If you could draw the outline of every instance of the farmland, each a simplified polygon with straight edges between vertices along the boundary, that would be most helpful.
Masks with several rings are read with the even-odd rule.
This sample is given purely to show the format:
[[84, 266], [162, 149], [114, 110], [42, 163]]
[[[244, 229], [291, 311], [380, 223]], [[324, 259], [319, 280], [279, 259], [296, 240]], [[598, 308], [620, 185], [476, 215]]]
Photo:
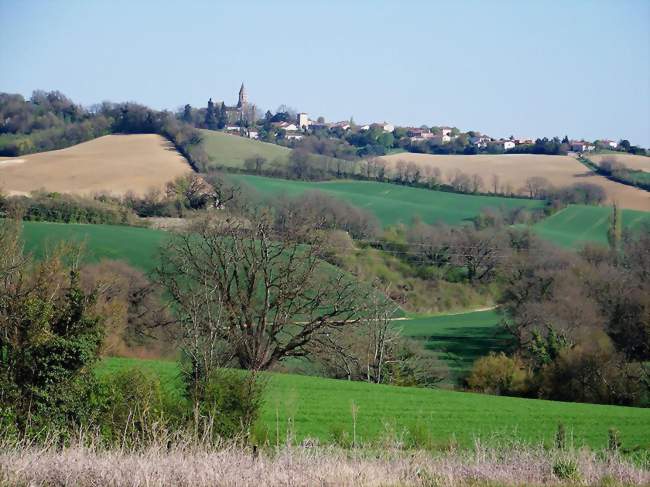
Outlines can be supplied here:
[[64, 149], [27, 155], [16, 158], [0, 158], [0, 189], [11, 194], [26, 194], [34, 190], [43, 189], [49, 191], [90, 195], [99, 192], [106, 192], [116, 195], [122, 195], [129, 191], [142, 194], [153, 188], [162, 189], [167, 182], [192, 170], [185, 160], [162, 136], [152, 134], [136, 134], [132, 135], [109, 135]]
[[403, 335], [413, 338], [422, 343], [426, 348], [435, 352], [438, 357], [449, 367], [452, 381], [467, 374], [476, 359], [491, 352], [507, 351], [511, 341], [510, 335], [499, 325], [500, 318], [495, 311], [488, 310], [466, 313], [421, 317], [394, 322]]
[[209, 157], [210, 165], [214, 167], [221, 168], [242, 169], [247, 158], [254, 156], [261, 156], [265, 158], [270, 162], [276, 160], [282, 164], [286, 164], [290, 153], [291, 149], [274, 144], [262, 142], [238, 136], [210, 130], [200, 130], [203, 137], [203, 145]]
[[[373, 440], [386, 433], [399, 434], [405, 430], [424, 429], [440, 446], [455, 441], [467, 448], [477, 436], [487, 438], [499, 435], [531, 442], [544, 442], [551, 445], [559, 421], [563, 423], [572, 436], [576, 445], [586, 444], [595, 448], [606, 446], [608, 428], [615, 426], [620, 432], [624, 447], [647, 447], [650, 436], [650, 413], [647, 409], [523, 399], [448, 391], [389, 386], [285, 374], [270, 374], [261, 419], [262, 425], [272, 439], [277, 427], [283, 439], [292, 433], [297, 441], [307, 437], [329, 441], [352, 435], [352, 405], [357, 409], [356, 429], [359, 440]], [[131, 367], [143, 367], [158, 374], [167, 390], [180, 391], [178, 364], [173, 362], [112, 358], [107, 358], [100, 363], [98, 371], [100, 375]]]
[[614, 159], [617, 161], [622, 163], [630, 169], [639, 170], [647, 172], [650, 172], [650, 157], [646, 156], [622, 153], [614, 152], [609, 153], [597, 154], [588, 155], [588, 158], [595, 163], [599, 163], [604, 159]]
[[501, 192], [508, 188], [516, 193], [525, 193], [524, 186], [527, 179], [531, 177], [544, 177], [553, 185], [558, 187], [583, 182], [597, 184], [605, 189], [609, 202], [616, 201], [623, 208], [650, 211], [650, 193], [642, 190], [611, 181], [601, 176], [596, 175], [574, 158], [567, 156], [556, 156], [524, 154], [480, 155], [439, 155], [403, 153], [382, 157], [391, 167], [401, 160], [414, 162], [419, 165], [439, 168], [446, 182], [457, 169], [469, 175], [478, 174], [484, 179], [485, 189], [492, 191], [492, 179], [494, 175], [498, 176]]
[[454, 225], [466, 222], [479, 214], [485, 208], [506, 208], [523, 207], [534, 208], [542, 205], [541, 201], [497, 197], [465, 195], [409, 187], [386, 183], [359, 181], [341, 181], [311, 182], [293, 181], [246, 175], [230, 176], [234, 181], [246, 184], [265, 196], [276, 196], [280, 195], [295, 196], [310, 190], [318, 190], [356, 206], [373, 212], [384, 226], [393, 225], [400, 222], [407, 224], [417, 216], [427, 223], [441, 222]]
[[[572, 205], [566, 208], [534, 225], [534, 230], [538, 235], [563, 247], [576, 248], [590, 242], [607, 245], [607, 233], [611, 208], [603, 207], [576, 205]], [[623, 228], [633, 230], [644, 224], [650, 224], [650, 212], [622, 210]]]
[[152, 270], [156, 265], [158, 248], [167, 235], [164, 231], [143, 228], [123, 226], [99, 225], [69, 224], [38, 222], [24, 222], [24, 237], [26, 250], [33, 253], [37, 257], [41, 257], [47, 250], [62, 242], [83, 244], [84, 254], [88, 261], [97, 261], [103, 259], [112, 259], [123, 260], [147, 272]]

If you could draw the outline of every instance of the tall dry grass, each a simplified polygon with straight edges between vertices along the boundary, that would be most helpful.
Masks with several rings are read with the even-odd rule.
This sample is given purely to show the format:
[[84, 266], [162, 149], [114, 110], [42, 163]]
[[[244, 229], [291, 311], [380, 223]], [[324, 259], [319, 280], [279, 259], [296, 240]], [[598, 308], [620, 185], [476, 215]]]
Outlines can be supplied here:
[[396, 449], [343, 449], [335, 447], [287, 447], [256, 452], [239, 446], [208, 447], [199, 443], [150, 444], [143, 448], [119, 448], [105, 449], [80, 441], [63, 449], [55, 445], [41, 446], [13, 442], [0, 446], [0, 485], [121, 486], [251, 486], [412, 486], [543, 485], [650, 485], [650, 472], [633, 465], [615, 453], [607, 454], [578, 450], [568, 451], [529, 447], [499, 447], [476, 444], [472, 450], [452, 450], [444, 452], [407, 451]]

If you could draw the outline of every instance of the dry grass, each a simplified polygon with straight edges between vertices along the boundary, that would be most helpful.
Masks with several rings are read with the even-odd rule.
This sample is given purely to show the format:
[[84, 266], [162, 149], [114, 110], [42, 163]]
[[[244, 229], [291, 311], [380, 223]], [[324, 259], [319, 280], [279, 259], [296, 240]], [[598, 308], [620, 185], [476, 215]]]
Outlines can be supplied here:
[[265, 451], [255, 456], [250, 450], [237, 447], [210, 449], [203, 447], [151, 447], [137, 451], [105, 450], [75, 446], [63, 449], [36, 447], [7, 447], [0, 449], [0, 485], [149, 486], [183, 485], [192, 486], [388, 486], [534, 485], [649, 485], [650, 472], [633, 466], [616, 455], [602, 456], [586, 451], [546, 451], [540, 448], [485, 448], [478, 445], [473, 451], [452, 451], [437, 453], [389, 449], [377, 450], [345, 450], [333, 447], [289, 448]]
[[553, 185], [559, 187], [581, 182], [587, 182], [597, 184], [603, 187], [607, 193], [609, 202], [616, 200], [622, 208], [650, 211], [650, 193], [642, 190], [610, 181], [603, 177], [594, 174], [573, 157], [526, 154], [484, 155], [440, 155], [405, 153], [381, 157], [391, 168], [400, 160], [416, 162], [420, 167], [428, 166], [440, 168], [444, 182], [448, 180], [455, 171], [459, 170], [469, 175], [478, 174], [483, 178], [485, 191], [493, 191], [492, 179], [494, 175], [498, 176], [500, 192], [526, 193], [523, 188], [527, 179], [531, 177], [544, 177]]
[[11, 194], [25, 194], [41, 188], [51, 191], [91, 195], [98, 192], [108, 192], [115, 195], [122, 195], [130, 190], [138, 194], [143, 194], [152, 188], [161, 189], [165, 183], [191, 170], [187, 162], [166, 139], [156, 134], [136, 134], [132, 135], [109, 135], [65, 149], [22, 156], [15, 158], [0, 158], [0, 189]]
[[587, 155], [589, 159], [596, 163], [598, 163], [604, 159], [615, 159], [631, 169], [642, 170], [650, 173], [650, 157], [638, 155], [621, 153], [608, 153], [606, 154]]

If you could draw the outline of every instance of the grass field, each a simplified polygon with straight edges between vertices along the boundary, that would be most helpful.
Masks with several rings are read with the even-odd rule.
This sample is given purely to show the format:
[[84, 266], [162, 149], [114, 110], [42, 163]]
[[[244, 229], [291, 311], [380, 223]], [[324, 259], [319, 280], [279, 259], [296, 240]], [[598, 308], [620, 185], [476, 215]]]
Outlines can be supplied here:
[[452, 382], [466, 375], [470, 370], [475, 360], [491, 352], [506, 351], [511, 344], [511, 336], [499, 324], [500, 318], [494, 310], [446, 315], [440, 315], [396, 321], [395, 323], [403, 335], [414, 338], [428, 349], [434, 351], [438, 357], [449, 367]]
[[392, 225], [400, 222], [408, 224], [417, 215], [426, 223], [442, 222], [454, 225], [468, 221], [479, 214], [485, 208], [539, 207], [543, 204], [539, 201], [496, 197], [467, 195], [407, 187], [393, 184], [363, 181], [342, 181], [310, 182], [294, 181], [247, 175], [234, 175], [230, 177], [237, 182], [244, 183], [264, 195], [271, 196], [280, 195], [295, 196], [309, 190], [320, 190], [332, 196], [373, 212], [384, 226]]
[[24, 194], [43, 188], [49, 191], [90, 195], [99, 192], [106, 192], [116, 195], [122, 195], [130, 190], [138, 194], [143, 194], [152, 188], [163, 189], [165, 183], [191, 171], [189, 164], [174, 148], [167, 140], [157, 134], [134, 134], [132, 135], [109, 135], [64, 149], [27, 155], [16, 158], [0, 158], [0, 189], [10, 194]]
[[245, 160], [250, 157], [258, 155], [266, 158], [268, 162], [278, 160], [284, 164], [287, 162], [291, 149], [274, 144], [254, 140], [238, 136], [210, 130], [200, 130], [204, 138], [203, 145], [209, 157], [212, 166], [222, 168], [229, 168], [242, 169]]
[[[469, 175], [478, 174], [484, 179], [485, 190], [492, 191], [492, 177], [498, 175], [501, 192], [508, 186], [517, 193], [525, 193], [524, 187], [527, 179], [536, 176], [546, 178], [553, 185], [557, 187], [586, 182], [599, 185], [604, 188], [608, 196], [608, 201], [617, 201], [622, 208], [650, 211], [650, 193], [639, 189], [614, 182], [593, 173], [573, 157], [525, 154], [477, 155], [440, 155], [404, 153], [382, 157], [391, 167], [400, 160], [412, 161], [421, 166], [429, 166], [439, 168], [445, 181], [458, 169]], [[633, 168], [637, 166], [650, 167], [645, 158], [641, 156], [634, 156], [640, 159], [630, 160], [629, 167]], [[622, 160], [627, 163], [628, 159]]]
[[[498, 435], [506, 438], [551, 444], [559, 422], [563, 423], [576, 444], [599, 448], [606, 447], [608, 428], [613, 427], [619, 429], [624, 448], [650, 448], [650, 409], [556, 402], [492, 396], [458, 392], [398, 387], [284, 374], [269, 374], [269, 381], [261, 418], [262, 424], [272, 437], [277, 429], [283, 439], [290, 429], [298, 442], [307, 436], [329, 442], [334, 438], [353, 434], [352, 405], [357, 409], [356, 429], [358, 441], [375, 439], [388, 432], [399, 434], [406, 429], [424, 431], [442, 445], [455, 441], [464, 446], [470, 446], [477, 435], [486, 438]], [[143, 367], [158, 374], [167, 390], [179, 392], [180, 384], [177, 364], [173, 362], [107, 358], [98, 365], [98, 375], [130, 367]]]
[[[611, 209], [607, 207], [601, 207], [578, 205], [572, 205], [534, 225], [535, 232], [542, 237], [564, 247], [577, 248], [589, 242], [607, 245], [607, 233]], [[645, 223], [650, 224], [650, 212], [627, 210], [622, 210], [623, 222], [623, 227], [632, 230], [639, 227]]]
[[39, 257], [62, 241], [69, 242], [83, 243], [86, 261], [97, 261], [103, 259], [125, 260], [132, 265], [148, 272], [154, 269], [157, 261], [158, 248], [168, 234], [163, 231], [144, 228], [121, 226], [50, 223], [45, 222], [24, 222], [24, 231], [23, 235], [26, 250]]

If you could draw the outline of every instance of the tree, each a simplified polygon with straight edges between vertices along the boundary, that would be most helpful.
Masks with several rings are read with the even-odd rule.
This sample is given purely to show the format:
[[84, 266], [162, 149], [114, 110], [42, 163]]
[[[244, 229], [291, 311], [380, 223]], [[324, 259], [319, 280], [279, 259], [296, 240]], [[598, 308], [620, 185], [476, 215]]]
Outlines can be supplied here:
[[621, 211], [616, 202], [613, 202], [612, 207], [612, 211], [609, 217], [609, 224], [607, 236], [610, 247], [613, 251], [617, 251], [620, 247], [622, 236], [622, 216]]
[[189, 104], [185, 104], [182, 116], [182, 120], [187, 123], [193, 123], [192, 107]]
[[543, 177], [535, 176], [527, 179], [525, 183], [525, 188], [528, 193], [530, 198], [540, 198], [544, 196], [551, 186], [549, 181]]
[[41, 427], [56, 425], [67, 428], [71, 424], [79, 424], [91, 413], [88, 399], [90, 394], [93, 378], [90, 367], [98, 357], [103, 335], [102, 319], [91, 312], [95, 297], [94, 293], [85, 294], [80, 287], [77, 263], [79, 259], [76, 249], [61, 247], [42, 262], [35, 263], [23, 253], [20, 237], [21, 221], [3, 218], [0, 224], [0, 411], [13, 417], [17, 426], [25, 432], [38, 432]]
[[261, 174], [263, 166], [266, 164], [267, 160], [266, 158], [260, 155], [256, 155], [246, 159], [244, 162], [244, 167], [249, 171], [255, 172], [257, 174]]
[[267, 212], [257, 211], [249, 214], [246, 219], [237, 218], [216, 219], [209, 217], [201, 221], [190, 231], [178, 234], [166, 245], [157, 274], [173, 302], [184, 333], [182, 346], [191, 359], [195, 377], [200, 378], [218, 365], [234, 359], [241, 368], [252, 370], [264, 370], [287, 358], [307, 355], [307, 346], [314, 337], [330, 330], [353, 325], [359, 322], [367, 295], [352, 278], [325, 266], [319, 257], [323, 243], [316, 238], [307, 246], [273, 233], [273, 220]]
[[217, 129], [218, 122], [217, 115], [214, 104], [211, 98], [210, 98], [207, 105], [207, 109], [205, 117], [205, 121], [204, 122], [207, 129], [213, 130]]

